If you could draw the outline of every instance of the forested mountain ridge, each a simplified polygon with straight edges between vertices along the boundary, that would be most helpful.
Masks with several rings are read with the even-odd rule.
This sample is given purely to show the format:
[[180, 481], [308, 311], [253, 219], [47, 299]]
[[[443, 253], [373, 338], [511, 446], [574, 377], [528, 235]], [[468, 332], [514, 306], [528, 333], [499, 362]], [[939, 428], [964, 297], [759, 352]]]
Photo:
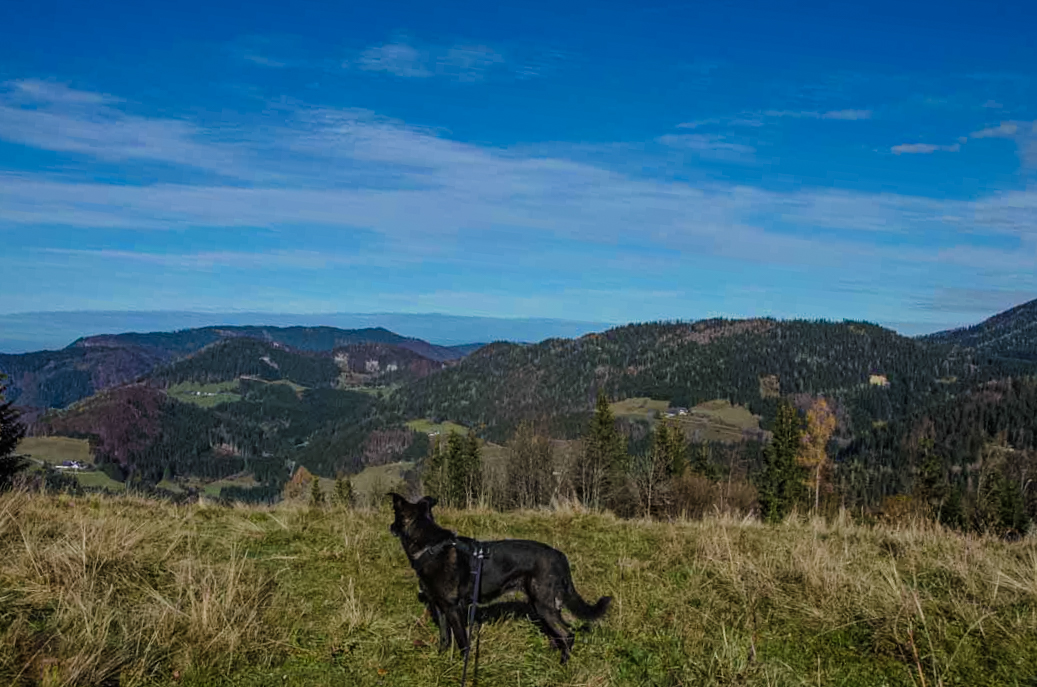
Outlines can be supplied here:
[[152, 486], [165, 478], [191, 477], [210, 480], [247, 472], [276, 493], [290, 474], [292, 464], [303, 464], [311, 471], [326, 476], [360, 471], [365, 466], [413, 458], [411, 448], [423, 455], [427, 441], [426, 436], [389, 421], [381, 412], [373, 395], [341, 389], [296, 389], [288, 384], [241, 378], [236, 389], [238, 400], [207, 408], [179, 401], [151, 383], [136, 383], [104, 391], [64, 409], [51, 411], [31, 426], [35, 436], [59, 435], [90, 439], [93, 458], [104, 471], [118, 481], [129, 478]]
[[131, 333], [86, 337], [77, 340], [64, 349], [13, 355], [0, 353], [0, 371], [10, 376], [9, 399], [24, 407], [49, 408], [63, 407], [101, 390], [136, 380], [173, 361], [182, 359], [223, 340], [254, 340], [277, 344], [300, 351], [329, 353], [336, 348], [372, 343], [395, 346], [440, 363], [457, 360], [467, 354], [475, 345], [446, 347], [399, 335], [382, 328], [344, 330], [331, 327], [236, 327], [207, 327], [171, 332]]
[[935, 333], [921, 338], [925, 341], [952, 345], [973, 350], [984, 355], [1037, 362], [1037, 298], [1000, 313], [978, 324], [969, 327]]
[[768, 393], [766, 380], [776, 378], [778, 392], [785, 396], [806, 393], [828, 395], [842, 404], [845, 430], [862, 432], [876, 422], [887, 422], [904, 414], [911, 407], [950, 398], [955, 392], [977, 382], [1019, 372], [1020, 365], [986, 360], [970, 351], [949, 345], [910, 338], [869, 323], [719, 319], [688, 323], [658, 323], [629, 325], [575, 339], [555, 339], [528, 346], [494, 344], [480, 349], [459, 364], [397, 391], [393, 399], [404, 415], [442, 418], [485, 428], [487, 435], [499, 439], [509, 435], [522, 420], [539, 421], [564, 432], [581, 426], [574, 420], [562, 428], [565, 418], [586, 417], [599, 387], [612, 398], [650, 396], [684, 407], [719, 397], [750, 406], [753, 412], [769, 416], [774, 404], [774, 393]]
[[841, 490], [851, 502], [877, 502], [887, 495], [910, 492], [920, 472], [930, 471], [928, 478], [938, 483], [973, 491], [980, 475], [995, 470], [1022, 486], [1030, 510], [1037, 513], [1037, 492], [1025, 489], [1028, 480], [1037, 478], [1037, 377], [998, 379], [979, 384], [950, 399], [926, 408], [916, 408], [892, 422], [861, 434], [838, 453]]
[[231, 338], [251, 338], [279, 344], [301, 351], [330, 351], [339, 347], [366, 343], [389, 344], [413, 351], [424, 357], [439, 361], [455, 360], [463, 357], [469, 346], [439, 346], [417, 339], [402, 336], [381, 327], [347, 330], [324, 326], [305, 327], [301, 326], [284, 327], [262, 326], [212, 326], [175, 332], [131, 333], [85, 337], [73, 342], [69, 347], [143, 347], [161, 350], [173, 357], [188, 355], [219, 340]]

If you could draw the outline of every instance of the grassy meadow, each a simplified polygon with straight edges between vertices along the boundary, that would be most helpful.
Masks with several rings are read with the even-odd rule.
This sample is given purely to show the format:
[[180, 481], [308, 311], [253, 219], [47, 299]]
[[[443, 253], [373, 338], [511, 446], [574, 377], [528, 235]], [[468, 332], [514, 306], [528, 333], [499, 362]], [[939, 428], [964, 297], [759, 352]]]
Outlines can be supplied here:
[[241, 397], [239, 392], [240, 384], [239, 380], [234, 380], [216, 383], [181, 382], [171, 386], [167, 390], [168, 395], [180, 401], [194, 404], [204, 408], [211, 408], [223, 403], [239, 401]]
[[[615, 598], [607, 617], [591, 631], [579, 634], [571, 663], [563, 667], [543, 636], [526, 620], [502, 619], [483, 625], [477, 685], [552, 685], [1033, 685], [1037, 669], [1037, 543], [1032, 536], [1012, 545], [988, 538], [962, 536], [921, 524], [894, 528], [853, 524], [845, 515], [832, 522], [791, 518], [777, 527], [729, 517], [683, 522], [626, 521], [573, 508], [534, 512], [442, 511], [442, 524], [478, 538], [535, 538], [560, 548], [569, 556], [577, 589], [590, 601], [605, 593]], [[17, 492], [0, 495], [0, 684], [87, 685], [457, 685], [462, 665], [459, 654], [437, 654], [436, 632], [416, 598], [417, 583], [396, 540], [389, 535], [390, 507], [353, 510], [286, 504], [270, 507], [177, 505], [125, 495], [66, 496]]]
[[440, 423], [435, 423], [427, 419], [417, 419], [406, 422], [406, 426], [411, 429], [418, 432], [431, 433], [437, 432], [443, 435], [447, 435], [452, 431], [462, 435], [467, 434], [468, 429], [461, 425], [448, 421]]
[[[681, 427], [688, 438], [697, 437], [696, 441], [717, 441], [736, 442], [742, 440], [744, 431], [760, 431], [760, 418], [752, 414], [746, 407], [732, 404], [726, 400], [711, 400], [690, 408], [688, 414], [675, 417], [671, 420]], [[651, 399], [646, 397], [636, 397], [610, 403], [610, 407], [615, 417], [633, 420], [644, 420], [654, 424], [658, 413], [664, 417], [670, 402]]]

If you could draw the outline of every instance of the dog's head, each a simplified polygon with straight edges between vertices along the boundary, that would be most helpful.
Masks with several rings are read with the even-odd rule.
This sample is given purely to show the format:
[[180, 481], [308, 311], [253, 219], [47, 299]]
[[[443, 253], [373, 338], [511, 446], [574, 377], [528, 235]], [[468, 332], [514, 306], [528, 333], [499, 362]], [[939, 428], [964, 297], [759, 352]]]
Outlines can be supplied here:
[[434, 497], [425, 496], [415, 503], [410, 502], [402, 496], [394, 492], [387, 495], [393, 499], [394, 520], [389, 529], [394, 536], [399, 537], [413, 533], [417, 524], [424, 522], [434, 522], [430, 511], [437, 501]]

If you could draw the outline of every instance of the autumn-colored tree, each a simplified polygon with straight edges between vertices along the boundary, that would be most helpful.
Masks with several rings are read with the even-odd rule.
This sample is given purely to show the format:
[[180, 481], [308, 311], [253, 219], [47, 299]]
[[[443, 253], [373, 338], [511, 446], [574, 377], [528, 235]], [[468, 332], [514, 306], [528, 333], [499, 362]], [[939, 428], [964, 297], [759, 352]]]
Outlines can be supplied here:
[[834, 414], [824, 398], [818, 398], [812, 402], [806, 413], [806, 427], [801, 437], [801, 443], [796, 462], [806, 470], [806, 485], [814, 494], [814, 512], [819, 512], [819, 496], [824, 473], [828, 465], [827, 445], [836, 427], [837, 422]]

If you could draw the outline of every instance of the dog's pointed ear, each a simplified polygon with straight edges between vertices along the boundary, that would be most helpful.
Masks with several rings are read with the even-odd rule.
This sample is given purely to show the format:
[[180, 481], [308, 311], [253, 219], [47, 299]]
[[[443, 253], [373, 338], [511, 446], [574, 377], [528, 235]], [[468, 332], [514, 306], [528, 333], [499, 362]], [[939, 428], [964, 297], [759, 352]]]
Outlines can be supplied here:
[[398, 510], [403, 503], [407, 503], [406, 499], [397, 493], [393, 492], [388, 492], [387, 496], [392, 498], [393, 502], [394, 509]]
[[432, 507], [436, 505], [438, 501], [435, 497], [429, 496], [425, 496], [420, 499], [419, 503], [424, 504], [429, 512], [431, 512]]

